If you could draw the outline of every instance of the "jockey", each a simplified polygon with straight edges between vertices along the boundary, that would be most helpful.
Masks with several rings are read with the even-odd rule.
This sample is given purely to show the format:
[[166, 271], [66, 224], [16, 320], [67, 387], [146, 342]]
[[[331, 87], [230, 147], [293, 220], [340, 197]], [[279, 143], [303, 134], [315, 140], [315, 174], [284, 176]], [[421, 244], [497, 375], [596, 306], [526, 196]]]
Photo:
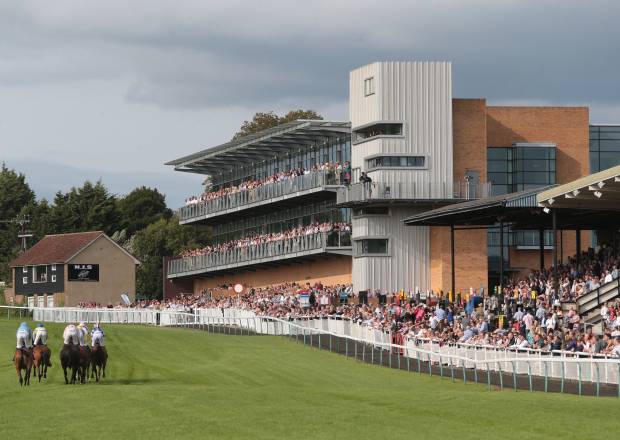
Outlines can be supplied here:
[[85, 338], [88, 333], [89, 333], [88, 328], [84, 322], [83, 321], [78, 324], [77, 329], [78, 335], [78, 339], [80, 347], [84, 347], [86, 345], [85, 342]]
[[78, 335], [78, 330], [75, 325], [71, 324], [67, 326], [66, 327], [63, 333], [64, 343], [66, 345], [70, 344], [77, 345], [79, 344]]
[[18, 328], [16, 335], [16, 342], [17, 340], [16, 349], [26, 348], [28, 349], [32, 348], [32, 332], [30, 328], [26, 322], [22, 322]]
[[91, 332], [91, 346], [94, 347], [97, 343], [102, 347], [104, 347], [104, 339], [105, 335], [103, 329], [98, 325], [100, 324], [95, 324]]
[[34, 345], [46, 345], [47, 337], [47, 331], [43, 324], [39, 322], [33, 332], [34, 341]]

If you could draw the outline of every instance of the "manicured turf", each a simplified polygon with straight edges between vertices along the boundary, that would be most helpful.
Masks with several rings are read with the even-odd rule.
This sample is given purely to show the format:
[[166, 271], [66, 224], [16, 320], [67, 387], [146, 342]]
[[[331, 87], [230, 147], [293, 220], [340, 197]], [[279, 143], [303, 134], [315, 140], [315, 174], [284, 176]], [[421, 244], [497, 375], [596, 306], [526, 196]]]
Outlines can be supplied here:
[[620, 399], [508, 391], [486, 391], [485, 387], [367, 365], [330, 353], [298, 345], [283, 338], [216, 335], [193, 330], [124, 326], [106, 326], [109, 359], [108, 377], [101, 384], [64, 385], [58, 358], [62, 325], [48, 325], [54, 364], [46, 383], [32, 383], [29, 388], [20, 388], [11, 361], [15, 342], [14, 333], [20, 321], [0, 320], [0, 438], [91, 438], [122, 439], [233, 438], [246, 439], [301, 438], [334, 439], [478, 439], [482, 438], [515, 439], [586, 439], [612, 436], [620, 424]]

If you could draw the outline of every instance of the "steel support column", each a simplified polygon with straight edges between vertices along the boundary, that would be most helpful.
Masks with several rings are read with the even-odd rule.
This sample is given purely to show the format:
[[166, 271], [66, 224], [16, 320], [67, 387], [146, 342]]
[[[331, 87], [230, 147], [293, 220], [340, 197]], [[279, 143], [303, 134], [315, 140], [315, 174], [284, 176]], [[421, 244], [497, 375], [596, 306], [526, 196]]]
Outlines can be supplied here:
[[456, 301], [455, 282], [455, 233], [454, 224], [452, 224], [450, 228], [450, 236], [451, 258], [451, 285], [452, 297], [453, 301]]

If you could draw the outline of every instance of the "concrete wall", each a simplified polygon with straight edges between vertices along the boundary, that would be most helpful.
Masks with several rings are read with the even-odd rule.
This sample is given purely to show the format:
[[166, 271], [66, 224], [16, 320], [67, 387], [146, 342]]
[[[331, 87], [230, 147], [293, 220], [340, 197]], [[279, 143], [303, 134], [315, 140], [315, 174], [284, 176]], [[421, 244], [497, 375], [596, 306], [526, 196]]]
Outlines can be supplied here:
[[132, 258], [120, 249], [108, 238], [102, 236], [74, 258], [67, 264], [99, 264], [99, 282], [90, 282], [68, 281], [65, 269], [65, 285], [64, 302], [66, 306], [71, 306], [83, 301], [93, 301], [104, 304], [121, 302], [120, 295], [126, 293], [133, 301], [135, 297], [136, 267]]
[[231, 274], [221, 275], [210, 278], [194, 278], [193, 293], [201, 293], [204, 289], [240, 283], [245, 286], [260, 287], [295, 282], [300, 284], [321, 282], [325, 285], [346, 284], [351, 283], [351, 257], [336, 255], [323, 255], [312, 261], [291, 261], [286, 265], [266, 268], [256, 267], [256, 270]]

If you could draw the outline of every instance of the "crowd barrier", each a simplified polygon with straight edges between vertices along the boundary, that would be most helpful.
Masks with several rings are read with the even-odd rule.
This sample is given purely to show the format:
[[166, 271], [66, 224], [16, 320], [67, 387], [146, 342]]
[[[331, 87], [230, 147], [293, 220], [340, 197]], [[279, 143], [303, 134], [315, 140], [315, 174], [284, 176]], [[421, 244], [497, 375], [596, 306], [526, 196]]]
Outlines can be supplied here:
[[401, 358], [415, 362], [428, 364], [428, 371], [432, 373], [432, 367], [438, 367], [442, 373], [445, 367], [454, 380], [455, 371], [462, 370], [464, 381], [467, 376], [466, 370], [473, 371], [478, 382], [478, 371], [485, 372], [490, 382], [490, 372], [497, 373], [501, 379], [507, 374], [512, 375], [515, 389], [517, 385], [517, 375], [524, 375], [529, 381], [531, 390], [533, 378], [544, 379], [544, 389], [547, 390], [548, 380], [559, 379], [563, 390], [565, 381], [576, 381], [579, 385], [579, 395], [584, 383], [595, 384], [597, 396], [601, 385], [616, 385], [620, 398], [620, 359], [611, 357], [561, 351], [547, 352], [539, 350], [511, 350], [463, 344], [446, 344], [418, 339], [396, 340], [388, 333], [345, 319], [331, 317], [283, 319], [257, 315], [247, 310], [231, 308], [196, 309], [193, 313], [170, 310], [130, 309], [97, 309], [18, 307], [0, 306], [0, 312], [9, 318], [23, 319], [29, 317], [36, 321], [63, 323], [84, 321], [90, 323], [139, 324], [182, 327], [199, 327], [205, 330], [290, 337], [311, 345], [332, 349], [332, 344], [344, 342], [345, 346], [358, 357], [358, 349], [363, 353], [385, 357], [391, 362], [394, 354], [401, 363]]

